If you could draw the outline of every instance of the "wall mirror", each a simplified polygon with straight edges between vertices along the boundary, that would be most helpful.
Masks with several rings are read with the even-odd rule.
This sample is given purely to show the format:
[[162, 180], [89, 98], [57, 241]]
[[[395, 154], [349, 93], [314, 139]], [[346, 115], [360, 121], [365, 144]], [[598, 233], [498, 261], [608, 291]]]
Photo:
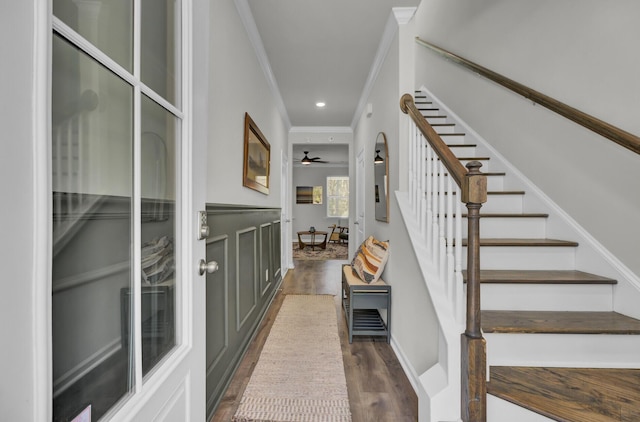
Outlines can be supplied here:
[[386, 136], [384, 132], [379, 132], [375, 140], [374, 171], [374, 186], [375, 190], [374, 194], [375, 202], [375, 219], [379, 221], [389, 222], [389, 205], [388, 196], [389, 188], [388, 175], [389, 171], [388, 154], [388, 148]]

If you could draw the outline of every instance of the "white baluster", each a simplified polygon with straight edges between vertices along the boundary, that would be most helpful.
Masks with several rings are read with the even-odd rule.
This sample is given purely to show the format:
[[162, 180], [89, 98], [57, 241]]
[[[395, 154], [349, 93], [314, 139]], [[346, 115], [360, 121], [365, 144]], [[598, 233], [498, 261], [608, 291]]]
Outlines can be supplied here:
[[438, 202], [439, 198], [438, 191], [438, 182], [440, 175], [440, 167], [441, 165], [434, 150], [433, 159], [433, 165], [434, 172], [432, 184], [432, 227], [431, 238], [432, 256], [433, 260], [437, 265], [438, 247], [438, 221], [437, 217], [438, 209]]
[[458, 323], [463, 324], [465, 320], [465, 307], [464, 284], [462, 270], [462, 258], [463, 254], [462, 241], [462, 200], [460, 188], [456, 185], [455, 187], [457, 202], [456, 200], [455, 223], [455, 286], [456, 290], [455, 299], [455, 310]]
[[426, 172], [427, 164], [427, 153], [428, 143], [426, 143], [420, 148], [421, 155], [420, 159], [421, 165], [421, 184], [420, 199], [421, 203], [420, 226], [420, 231], [424, 237], [425, 230], [427, 210], [426, 195], [426, 190], [427, 176]]
[[425, 194], [426, 202], [426, 212], [425, 221], [423, 229], [423, 235], [426, 241], [429, 251], [431, 247], [430, 238], [431, 234], [433, 213], [432, 206], [432, 197], [433, 165], [433, 151], [430, 145], [427, 144], [426, 149], [426, 165], [427, 165], [425, 174], [426, 176], [426, 190]]
[[447, 260], [446, 258], [447, 266], [446, 270], [447, 284], [447, 294], [449, 299], [454, 303], [454, 256], [453, 247], [454, 235], [453, 224], [455, 216], [454, 217], [453, 199], [453, 183], [452, 178], [450, 175], [446, 178], [447, 186], [447, 195], [446, 218], [446, 236]]
[[439, 191], [439, 209], [438, 207], [439, 218], [439, 276], [443, 283], [446, 282], [446, 277], [445, 273], [446, 269], [446, 252], [445, 223], [445, 194], [444, 173], [447, 171], [440, 160], [440, 173], [438, 189]]
[[409, 166], [409, 199], [412, 211], [414, 210], [414, 195], [415, 185], [414, 170], [413, 151], [415, 150], [416, 136], [416, 126], [413, 122], [410, 127], [412, 128], [411, 133], [409, 145], [409, 158], [408, 162]]

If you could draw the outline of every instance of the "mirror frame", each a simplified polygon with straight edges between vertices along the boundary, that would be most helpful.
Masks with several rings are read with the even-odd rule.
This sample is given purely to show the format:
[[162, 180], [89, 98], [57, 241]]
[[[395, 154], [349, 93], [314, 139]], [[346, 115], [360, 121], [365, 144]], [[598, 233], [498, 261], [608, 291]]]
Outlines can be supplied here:
[[[386, 214], [385, 218], [379, 218], [375, 211], [376, 210], [375, 203], [376, 170], [376, 166], [381, 164], [374, 164], [374, 171], [373, 175], [374, 187], [374, 211], [375, 219], [378, 221], [389, 223], [389, 209], [390, 211], [389, 202], [389, 156], [387, 138], [385, 133], [381, 131], [377, 134], [374, 146], [375, 153], [374, 157], [378, 154], [377, 149], [384, 153], [384, 174], [386, 177], [384, 183], [386, 206]], [[379, 140], [382, 136], [382, 141], [379, 143], [384, 145], [384, 149], [378, 148]]]

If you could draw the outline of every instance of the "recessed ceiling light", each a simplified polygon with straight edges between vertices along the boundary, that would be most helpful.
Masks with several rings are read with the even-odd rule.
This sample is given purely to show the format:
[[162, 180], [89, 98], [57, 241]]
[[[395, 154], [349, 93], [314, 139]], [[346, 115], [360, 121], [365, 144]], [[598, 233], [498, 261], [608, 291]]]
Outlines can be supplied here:
[[323, 102], [317, 102], [316, 105], [316, 107], [321, 108], [325, 107], [327, 105]]

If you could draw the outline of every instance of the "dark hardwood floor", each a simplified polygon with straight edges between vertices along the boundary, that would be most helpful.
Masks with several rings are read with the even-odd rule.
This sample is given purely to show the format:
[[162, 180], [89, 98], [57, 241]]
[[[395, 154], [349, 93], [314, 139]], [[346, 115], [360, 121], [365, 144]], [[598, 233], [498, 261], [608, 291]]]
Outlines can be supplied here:
[[346, 261], [335, 260], [321, 261], [295, 261], [295, 269], [288, 272], [275, 298], [246, 354], [240, 364], [211, 422], [229, 422], [236, 410], [268, 334], [285, 296], [289, 294], [327, 294], [334, 295], [351, 411], [353, 422], [367, 422], [371, 421], [386, 422], [416, 421], [418, 417], [418, 406], [416, 394], [404, 373], [390, 345], [386, 343], [384, 337], [354, 337], [352, 345], [348, 343], [347, 328], [341, 304], [341, 267]]

